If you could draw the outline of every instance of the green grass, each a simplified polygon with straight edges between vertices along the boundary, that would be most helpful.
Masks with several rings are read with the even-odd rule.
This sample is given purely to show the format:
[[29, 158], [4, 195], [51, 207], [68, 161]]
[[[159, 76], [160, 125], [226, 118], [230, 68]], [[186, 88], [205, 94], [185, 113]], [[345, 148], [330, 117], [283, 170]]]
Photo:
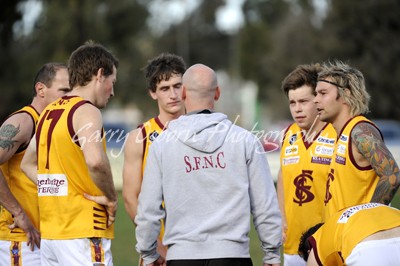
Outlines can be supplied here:
[[118, 207], [117, 218], [115, 222], [115, 237], [112, 243], [112, 249], [114, 264], [116, 266], [122, 266], [137, 265], [138, 259], [138, 254], [135, 249], [136, 240], [135, 237], [135, 227], [133, 223], [127, 214], [125, 210], [121, 192], [120, 191], [118, 201]]
[[[115, 238], [112, 243], [112, 249], [114, 261], [114, 266], [132, 266], [137, 265], [138, 259], [138, 254], [135, 249], [136, 242], [133, 222], [129, 218], [125, 210], [122, 198], [121, 193], [119, 193], [119, 208], [115, 225]], [[261, 250], [259, 241], [256, 233], [253, 226], [250, 233], [250, 254], [254, 265], [262, 265], [262, 260], [263, 254]], [[396, 197], [394, 198], [392, 206], [400, 209], [400, 193], [397, 193]]]

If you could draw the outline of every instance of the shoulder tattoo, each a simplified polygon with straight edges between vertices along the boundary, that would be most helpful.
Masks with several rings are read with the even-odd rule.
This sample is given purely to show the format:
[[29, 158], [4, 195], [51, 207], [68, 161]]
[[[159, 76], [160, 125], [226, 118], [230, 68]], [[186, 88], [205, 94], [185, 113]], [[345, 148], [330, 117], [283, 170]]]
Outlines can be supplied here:
[[3, 149], [7, 149], [8, 151], [12, 148], [14, 147], [15, 142], [18, 142], [15, 140], [13, 140], [15, 137], [20, 131], [20, 126], [16, 127], [14, 125], [10, 124], [5, 124], [7, 125], [3, 125], [0, 129], [0, 147]]
[[378, 152], [382, 152], [387, 149], [383, 142], [378, 130], [372, 125], [368, 123], [360, 123], [352, 129], [351, 137], [353, 142], [357, 147], [360, 153], [364, 155], [368, 159], [372, 157]]
[[352, 134], [352, 139], [360, 152], [369, 162], [380, 178], [372, 198], [372, 202], [378, 202], [386, 204], [390, 203], [394, 195], [397, 191], [400, 185], [400, 175], [399, 168], [393, 156], [383, 141], [377, 129], [372, 125], [368, 123], [361, 123], [354, 128]]

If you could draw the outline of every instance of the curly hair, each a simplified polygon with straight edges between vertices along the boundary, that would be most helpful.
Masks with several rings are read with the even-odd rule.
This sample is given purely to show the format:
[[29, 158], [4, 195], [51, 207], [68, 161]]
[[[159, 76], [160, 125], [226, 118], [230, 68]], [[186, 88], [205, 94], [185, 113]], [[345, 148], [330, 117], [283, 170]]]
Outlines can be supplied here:
[[162, 53], [162, 54], [148, 61], [148, 64], [143, 68], [147, 84], [147, 89], [153, 92], [156, 92], [157, 84], [163, 80], [169, 80], [173, 74], [183, 75], [186, 70], [186, 66], [184, 60], [179, 56], [174, 54], [166, 53]]

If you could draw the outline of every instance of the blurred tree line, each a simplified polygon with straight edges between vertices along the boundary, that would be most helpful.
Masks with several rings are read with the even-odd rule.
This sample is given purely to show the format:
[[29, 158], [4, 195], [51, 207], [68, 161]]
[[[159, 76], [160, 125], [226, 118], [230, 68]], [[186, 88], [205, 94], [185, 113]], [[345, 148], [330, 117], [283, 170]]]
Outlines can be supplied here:
[[[2, 93], [0, 100], [0, 113], [1, 117], [31, 101], [32, 81], [37, 70], [43, 63], [51, 61], [67, 61], [71, 52], [89, 38], [105, 45], [120, 59], [115, 99], [110, 102], [122, 106], [133, 103], [145, 113], [156, 114], [156, 107], [148, 97], [141, 69], [148, 60], [162, 52], [170, 52], [182, 55], [188, 65], [201, 62], [217, 70], [226, 70], [232, 78], [255, 81], [259, 87], [259, 102], [276, 120], [289, 118], [287, 101], [280, 89], [282, 79], [298, 64], [340, 59], [361, 70], [365, 76], [368, 90], [372, 96], [370, 117], [400, 119], [400, 94], [397, 90], [400, 84], [400, 34], [400, 0], [326, 0], [327, 8], [325, 13], [316, 10], [313, 0], [245, 0], [242, 8], [244, 19], [242, 27], [233, 33], [220, 30], [216, 25], [216, 11], [225, 5], [225, 0], [198, 0], [199, 6], [179, 21], [170, 25], [164, 31], [156, 33], [149, 22], [152, 17], [150, 6], [156, 4], [162, 6], [172, 1], [166, 0], [17, 0], [0, 1], [0, 81]], [[22, 13], [20, 6], [27, 1], [42, 2], [42, 12], [29, 33], [23, 34], [21, 28]], [[186, 9], [187, 0], [180, 0], [182, 7]], [[225, 88], [223, 93], [229, 93], [229, 88]], [[164, 15], [174, 17], [174, 13]], [[160, 20], [159, 25], [166, 23]]]

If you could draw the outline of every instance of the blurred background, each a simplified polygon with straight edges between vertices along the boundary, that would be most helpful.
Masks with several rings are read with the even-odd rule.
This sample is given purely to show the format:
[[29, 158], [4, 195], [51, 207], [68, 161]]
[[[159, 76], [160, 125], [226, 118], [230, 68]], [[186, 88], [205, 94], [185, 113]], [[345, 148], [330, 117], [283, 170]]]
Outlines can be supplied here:
[[2, 95], [0, 99], [0, 117], [31, 101], [32, 81], [37, 70], [44, 63], [50, 61], [67, 61], [71, 52], [87, 40], [91, 39], [101, 43], [111, 50], [120, 60], [115, 95], [106, 110], [115, 123], [120, 122], [134, 128], [140, 122], [157, 114], [157, 106], [148, 95], [141, 70], [148, 60], [162, 52], [171, 52], [181, 55], [189, 66], [195, 63], [204, 63], [218, 71], [223, 95], [218, 110], [228, 113], [233, 120], [239, 115], [238, 123], [250, 129], [257, 123], [257, 128], [268, 128], [290, 118], [287, 101], [280, 89], [281, 81], [298, 64], [340, 59], [361, 70], [365, 76], [368, 89], [372, 97], [370, 118], [400, 120], [400, 18], [400, 0], [236, 0], [68, 0], [6, 0], [0, 2], [0, 83]]
[[[371, 95], [370, 112], [367, 116], [380, 126], [393, 154], [398, 158], [400, 154], [400, 18], [400, 0], [394, 0], [166, 0], [2, 0], [0, 4], [0, 119], [17, 109], [31, 102], [34, 75], [41, 65], [50, 61], [67, 61], [71, 52], [89, 39], [101, 43], [111, 50], [120, 60], [115, 96], [103, 111], [106, 130], [115, 133], [108, 139], [110, 156], [117, 188], [121, 188], [122, 149], [125, 133], [142, 122], [158, 114], [157, 104], [151, 100], [146, 89], [142, 69], [150, 59], [164, 51], [181, 55], [189, 66], [196, 63], [206, 64], [217, 71], [222, 94], [216, 109], [226, 113], [238, 124], [273, 142], [278, 133], [291, 121], [287, 100], [280, 89], [281, 80], [299, 64], [339, 59], [362, 71], [366, 79], [367, 89]], [[116, 255], [123, 258], [132, 255], [134, 240], [130, 234], [124, 235], [125, 227], [117, 228], [118, 240], [128, 236], [131, 243], [126, 255]], [[267, 153], [274, 177], [279, 166], [278, 152]], [[126, 265], [135, 260], [130, 257], [130, 262], [117, 261], [116, 265]], [[121, 201], [119, 215], [125, 215]], [[133, 234], [131, 222], [126, 220], [130, 230]], [[127, 248], [124, 241], [121, 247]]]

